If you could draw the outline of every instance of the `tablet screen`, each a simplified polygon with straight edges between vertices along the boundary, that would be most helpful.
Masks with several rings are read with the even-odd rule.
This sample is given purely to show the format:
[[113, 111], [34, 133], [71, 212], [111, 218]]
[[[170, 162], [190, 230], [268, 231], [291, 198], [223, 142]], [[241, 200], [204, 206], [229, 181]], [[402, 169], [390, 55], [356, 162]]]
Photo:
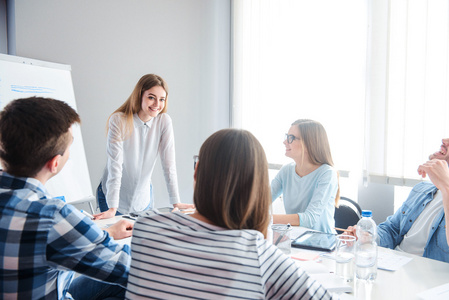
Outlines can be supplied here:
[[313, 250], [326, 251], [331, 251], [335, 248], [336, 240], [336, 234], [325, 233], [316, 231], [307, 231], [301, 235], [292, 242], [293, 247], [309, 249]]

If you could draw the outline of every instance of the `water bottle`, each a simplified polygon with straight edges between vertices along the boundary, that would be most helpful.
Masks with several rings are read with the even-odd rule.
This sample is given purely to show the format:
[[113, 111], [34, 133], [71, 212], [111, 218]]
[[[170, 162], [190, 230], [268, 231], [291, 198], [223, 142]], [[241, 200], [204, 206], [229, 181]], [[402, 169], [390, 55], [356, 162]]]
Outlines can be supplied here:
[[356, 254], [355, 260], [356, 266], [356, 278], [360, 280], [373, 281], [377, 278], [377, 229], [376, 224], [372, 218], [372, 212], [369, 210], [362, 210], [362, 217], [357, 224], [357, 228], [356, 233], [357, 233]]

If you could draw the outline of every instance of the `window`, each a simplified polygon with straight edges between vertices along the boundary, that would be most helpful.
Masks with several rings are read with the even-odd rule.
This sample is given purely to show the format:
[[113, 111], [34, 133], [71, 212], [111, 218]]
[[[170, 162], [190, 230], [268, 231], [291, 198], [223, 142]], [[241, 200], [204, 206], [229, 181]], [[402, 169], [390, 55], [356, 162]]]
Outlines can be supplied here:
[[366, 161], [366, 167], [373, 180], [399, 185], [414, 185], [419, 177], [416, 171], [419, 164], [425, 161], [430, 154], [438, 150], [442, 138], [449, 137], [449, 123], [447, 119], [449, 111], [449, 81], [448, 72], [449, 12], [448, 1], [444, 0], [429, 1], [421, 0], [410, 1], [402, 0], [374, 2], [378, 5], [372, 7], [371, 14], [373, 21], [370, 52], [368, 64], [370, 70], [367, 102]]
[[401, 185], [414, 185], [418, 179], [416, 167], [438, 148], [442, 137], [449, 137], [449, 123], [446, 116], [449, 112], [448, 42], [449, 14], [448, 1], [404, 0], [342, 0], [290, 1], [246, 0], [233, 2], [233, 101], [232, 114], [233, 126], [250, 130], [262, 143], [270, 163], [282, 164], [288, 161], [284, 156], [283, 136], [294, 120], [302, 118], [315, 119], [323, 124], [328, 134], [336, 167], [358, 176], [365, 170], [366, 180]]

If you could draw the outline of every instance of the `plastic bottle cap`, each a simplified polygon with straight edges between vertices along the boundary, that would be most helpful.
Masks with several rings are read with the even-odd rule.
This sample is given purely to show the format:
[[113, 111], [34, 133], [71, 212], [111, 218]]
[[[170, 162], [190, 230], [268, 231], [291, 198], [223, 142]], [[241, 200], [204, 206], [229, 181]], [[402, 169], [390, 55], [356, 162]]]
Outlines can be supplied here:
[[372, 211], [370, 210], [362, 210], [362, 217], [372, 217]]

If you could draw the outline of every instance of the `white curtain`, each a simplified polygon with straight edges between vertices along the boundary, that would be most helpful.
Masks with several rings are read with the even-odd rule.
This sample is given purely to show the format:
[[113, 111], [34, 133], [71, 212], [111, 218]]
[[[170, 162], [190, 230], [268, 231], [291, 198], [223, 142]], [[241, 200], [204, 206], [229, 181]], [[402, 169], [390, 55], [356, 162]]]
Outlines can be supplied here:
[[313, 0], [234, 0], [233, 5], [233, 69], [232, 116], [233, 126], [250, 130], [261, 142], [271, 163], [285, 164], [283, 136], [295, 119], [310, 118], [321, 122], [327, 131], [337, 169], [354, 171], [357, 175], [364, 169], [366, 179], [401, 185], [412, 185], [418, 178], [415, 170], [430, 154], [438, 149], [441, 139], [449, 136], [449, 123], [446, 119], [449, 113], [448, 45], [449, 15], [448, 0]]
[[362, 160], [364, 123], [367, 25], [367, 10], [365, 1], [355, 0], [271, 0], [243, 0], [233, 2], [233, 126], [250, 130], [261, 142], [266, 152], [270, 163], [282, 164], [286, 162], [283, 141], [284, 135], [296, 119], [307, 118], [317, 120], [323, 124], [328, 134], [335, 163], [340, 170], [351, 170], [356, 166], [360, 169]]
[[449, 53], [449, 0], [391, 0], [389, 1], [373, 1], [370, 10], [371, 19], [368, 62], [367, 107], [365, 145], [366, 179], [398, 185], [413, 185], [419, 177], [416, 171], [419, 164], [427, 160], [428, 156], [439, 149], [442, 138], [449, 137], [449, 123], [447, 119], [449, 115], [449, 79], [448, 75], [449, 65], [448, 57]]

